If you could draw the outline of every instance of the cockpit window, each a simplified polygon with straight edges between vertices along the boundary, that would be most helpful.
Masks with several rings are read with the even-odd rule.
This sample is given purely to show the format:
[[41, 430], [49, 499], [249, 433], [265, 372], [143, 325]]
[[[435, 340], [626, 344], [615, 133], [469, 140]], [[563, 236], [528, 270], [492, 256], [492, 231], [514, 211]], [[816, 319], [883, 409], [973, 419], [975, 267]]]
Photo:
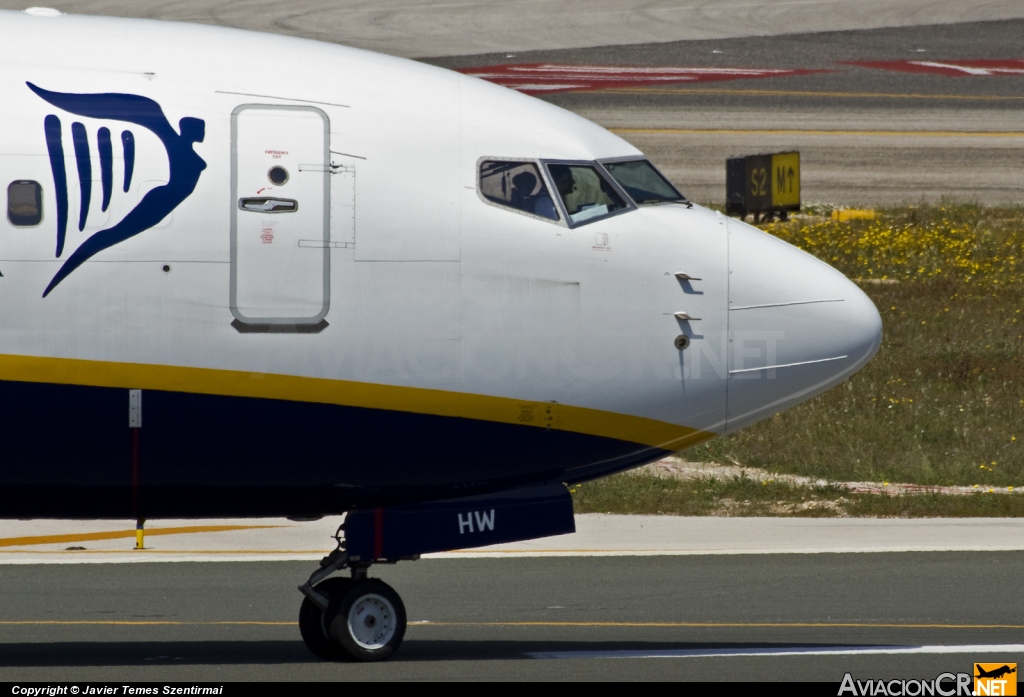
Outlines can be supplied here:
[[604, 163], [604, 166], [616, 181], [633, 199], [637, 204], [678, 201], [685, 201], [685, 197], [676, 190], [647, 160], [634, 160], [636, 161]]
[[559, 219], [555, 206], [536, 165], [528, 162], [484, 161], [480, 167], [480, 189], [483, 196], [490, 201], [535, 215], [553, 220]]
[[549, 164], [548, 169], [565, 206], [566, 211], [571, 222], [578, 223], [603, 217], [627, 207], [626, 203], [610, 184], [599, 173], [596, 167], [585, 165]]

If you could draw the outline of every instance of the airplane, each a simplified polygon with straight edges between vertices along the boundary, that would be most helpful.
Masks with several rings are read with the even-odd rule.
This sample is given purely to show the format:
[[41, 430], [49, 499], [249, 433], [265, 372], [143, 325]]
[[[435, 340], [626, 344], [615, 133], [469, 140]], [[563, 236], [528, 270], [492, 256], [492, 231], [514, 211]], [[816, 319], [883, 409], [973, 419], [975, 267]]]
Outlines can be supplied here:
[[767, 418], [838, 384], [869, 361], [881, 343], [880, 314], [856, 284], [814, 257], [758, 229], [687, 200], [636, 147], [579, 116], [506, 88], [425, 64], [316, 41], [194, 24], [70, 15], [46, 8], [2, 12], [0, 165], [8, 208], [0, 225], [0, 443], [0, 517], [65, 519], [285, 517], [300, 521], [345, 513], [336, 546], [301, 588], [300, 631], [309, 649], [322, 659], [372, 661], [389, 658], [403, 641], [407, 614], [395, 590], [366, 574], [371, 566], [451, 550], [573, 532], [572, 502], [566, 486], [634, 468]]
[[980, 665], [976, 665], [977, 671], [976, 678], [988, 678], [997, 679], [1016, 672], [1016, 667], [1012, 668], [1008, 665], [1004, 665], [1000, 667], [987, 671], [980, 667]]

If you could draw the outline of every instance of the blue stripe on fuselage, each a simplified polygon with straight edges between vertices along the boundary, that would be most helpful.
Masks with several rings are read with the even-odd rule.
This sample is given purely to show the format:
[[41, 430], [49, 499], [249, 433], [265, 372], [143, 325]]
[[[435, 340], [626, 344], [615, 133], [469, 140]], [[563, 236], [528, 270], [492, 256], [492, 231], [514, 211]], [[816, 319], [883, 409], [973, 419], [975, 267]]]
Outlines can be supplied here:
[[[143, 517], [181, 517], [327, 515], [362, 506], [453, 497], [537, 482], [565, 480], [567, 470], [602, 468], [612, 471], [655, 459], [667, 453], [659, 449], [592, 435], [470, 419], [329, 404], [145, 390], [143, 394], [143, 426], [140, 433], [140, 480]], [[0, 399], [9, 406], [0, 425], [0, 517], [130, 517], [131, 446], [127, 389], [0, 381]]]

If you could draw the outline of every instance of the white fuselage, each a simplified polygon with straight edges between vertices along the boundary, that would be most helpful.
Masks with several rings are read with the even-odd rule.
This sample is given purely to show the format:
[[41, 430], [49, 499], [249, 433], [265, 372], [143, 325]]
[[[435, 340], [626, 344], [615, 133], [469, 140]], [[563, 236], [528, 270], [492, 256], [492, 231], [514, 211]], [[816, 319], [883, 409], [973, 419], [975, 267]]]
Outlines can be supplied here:
[[[274, 439], [315, 440], [340, 459], [316, 475], [323, 486], [452, 486], [530, 478], [582, 478], [640, 463], [771, 415], [829, 387], [861, 367], [877, 350], [881, 325], [873, 305], [855, 285], [821, 262], [749, 226], [696, 205], [631, 205], [627, 212], [574, 227], [490, 203], [478, 191], [479, 162], [491, 158], [528, 161], [590, 162], [643, 155], [618, 137], [564, 110], [473, 78], [413, 62], [317, 42], [204, 26], [136, 20], [0, 12], [5, 41], [0, 48], [0, 171], [4, 182], [39, 182], [43, 216], [37, 225], [0, 224], [0, 385], [77, 387], [154, 393], [243, 399], [260, 429], [275, 429], [275, 412], [251, 404], [326, 405], [376, 414], [434, 417], [421, 434], [406, 441], [406, 422], [347, 422], [349, 411], [308, 423], [290, 412]], [[514, 450], [524, 428], [635, 445], [541, 468], [546, 446], [534, 443], [493, 472], [485, 466], [495, 450]], [[53, 284], [71, 254], [139, 210], [159, 210], [150, 191], [185, 193], [164, 218], [93, 254]], [[263, 447], [240, 435], [252, 471], [210, 476], [213, 483], [284, 486], [301, 462], [256, 462]], [[103, 111], [103, 95], [129, 95], [160, 107], [173, 133]], [[58, 122], [68, 194], [66, 231], [60, 256], [53, 142]], [[153, 486], [202, 486], [216, 459], [176, 480], [173, 469], [185, 456], [167, 462]], [[415, 477], [367, 458], [371, 446], [349, 447], [363, 437], [372, 439], [380, 458], [423, 458]], [[483, 474], [475, 474], [471, 454], [453, 464], [452, 441], [471, 439]], [[184, 401], [173, 409], [176, 433], [189, 440], [193, 427]], [[50, 93], [83, 96], [70, 111], [28, 85]], [[0, 480], [33, 483], [8, 460]], [[126, 130], [135, 143], [131, 178], [126, 177]], [[203, 139], [185, 143], [186, 131], [198, 119]], [[108, 165], [103, 165], [102, 129], [113, 141]], [[82, 134], [89, 149], [89, 180], [82, 173]], [[203, 428], [225, 412], [218, 406], [203, 414]], [[369, 483], [354, 471], [392, 472]], [[683, 333], [692, 339], [684, 351], [673, 343]], [[507, 429], [475, 433], [484, 424]], [[104, 487], [116, 477], [96, 474]]]

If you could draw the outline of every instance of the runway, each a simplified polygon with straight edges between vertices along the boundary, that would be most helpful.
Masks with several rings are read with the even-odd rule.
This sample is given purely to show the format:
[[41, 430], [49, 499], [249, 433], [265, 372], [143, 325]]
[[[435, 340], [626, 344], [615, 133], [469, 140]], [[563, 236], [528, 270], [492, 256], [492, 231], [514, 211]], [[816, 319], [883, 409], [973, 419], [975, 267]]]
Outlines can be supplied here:
[[[408, 57], [441, 56], [705, 39], [760, 36], [883, 27], [1024, 18], [1024, 7], [1015, 0], [988, 0], [981, 5], [952, 0], [802, 0], [782, 3], [771, 0], [512, 0], [501, 4], [484, 0], [448, 0], [441, 4], [433, 0], [294, 0], [286, 4], [263, 0], [180, 0], [169, 3], [140, 3], [134, 0], [47, 0], [47, 5], [65, 12], [188, 21], [302, 36]], [[24, 3], [0, 0], [0, 7], [22, 11]]]
[[313, 661], [301, 642], [295, 620], [300, 597], [295, 588], [311, 570], [308, 562], [133, 564], [81, 565], [70, 574], [47, 565], [0, 566], [5, 591], [0, 598], [0, 680], [94, 681], [371, 680], [814, 680], [838, 683], [847, 671], [857, 678], [933, 678], [943, 672], [970, 672], [973, 661], [1019, 661], [1023, 653], [1018, 581], [1024, 569], [1024, 552], [957, 553], [686, 556], [519, 559], [432, 559], [380, 568], [379, 575], [402, 593], [411, 621], [405, 644], [391, 662], [372, 665], [329, 664]]
[[[538, 96], [609, 128], [645, 152], [694, 201], [720, 204], [725, 198], [725, 159], [731, 156], [792, 150], [800, 151], [803, 202], [869, 207], [951, 199], [997, 205], [1017, 205], [1023, 199], [1024, 165], [1019, 155], [1024, 144], [1024, 73], [970, 74], [959, 70], [910, 65], [911, 61], [939, 63], [970, 60], [1015, 61], [1022, 57], [1018, 38], [1024, 29], [1024, 20], [854, 30], [725, 40], [708, 40], [527, 52], [429, 59], [439, 65], [470, 71], [502, 65], [611, 66], [636, 67], [685, 66], [699, 70], [754, 69], [804, 72], [764, 77], [554, 92]], [[888, 70], [867, 64], [887, 63]], [[567, 82], [577, 77], [567, 70]]]

